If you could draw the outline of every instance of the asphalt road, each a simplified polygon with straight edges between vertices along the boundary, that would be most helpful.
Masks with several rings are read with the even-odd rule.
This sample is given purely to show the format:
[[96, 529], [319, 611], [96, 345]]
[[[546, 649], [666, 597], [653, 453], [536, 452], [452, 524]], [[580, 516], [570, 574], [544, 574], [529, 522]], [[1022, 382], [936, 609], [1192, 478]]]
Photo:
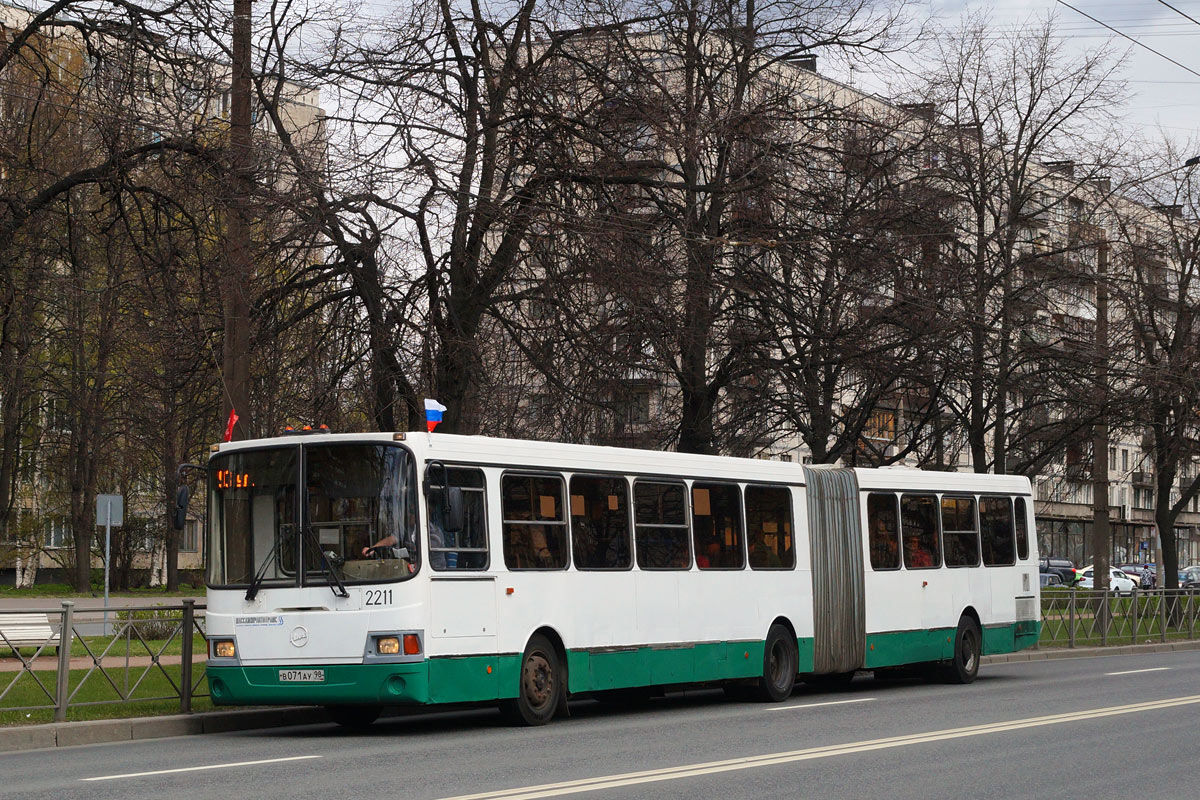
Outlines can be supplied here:
[[1200, 651], [987, 665], [973, 686], [932, 685], [914, 681], [882, 682], [861, 675], [845, 692], [822, 692], [802, 687], [783, 705], [729, 702], [717, 691], [695, 691], [656, 700], [637, 710], [616, 710], [588, 700], [572, 704], [572, 717], [535, 730], [507, 728], [492, 708], [383, 719], [362, 735], [327, 725], [0, 754], [0, 798], [80, 798], [380, 798], [531, 797], [648, 798], [1009, 798], [1084, 797], [1193, 798], [1200, 790]]

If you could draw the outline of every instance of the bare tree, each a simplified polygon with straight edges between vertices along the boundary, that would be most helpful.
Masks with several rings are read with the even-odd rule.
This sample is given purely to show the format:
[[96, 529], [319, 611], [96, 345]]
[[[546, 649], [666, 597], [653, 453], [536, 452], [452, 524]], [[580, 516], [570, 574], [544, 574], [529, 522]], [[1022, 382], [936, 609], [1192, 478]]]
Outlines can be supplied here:
[[[1080, 198], [1111, 169], [1114, 138], [1107, 127], [1108, 111], [1123, 89], [1115, 77], [1116, 62], [1104, 48], [1074, 56], [1063, 51], [1050, 23], [1010, 33], [998, 32], [983, 19], [975, 19], [939, 38], [925, 96], [944, 117], [924, 163], [929, 181], [955, 196], [956, 237], [942, 255], [954, 296], [941, 311], [956, 322], [957, 334], [948, 338], [941, 365], [953, 375], [948, 404], [966, 434], [975, 471], [1034, 471], [1073, 436], [1084, 437], [1096, 410], [1063, 412], [1091, 360], [1073, 355], [1070, 346], [1056, 350], [1022, 346], [1018, 333], [1036, 324], [1060, 328], [1050, 335], [1090, 346], [1092, 336], [1082, 329], [1063, 335], [1052, 296], [1057, 292], [1067, 315], [1088, 302], [1079, 293], [1095, 282], [1077, 254], [1096, 245], [1075, 226], [1071, 235], [1059, 238], [1067, 223], [1081, 227], [1092, 210]], [[1013, 420], [1040, 418], [1068, 424], [1021, 429]], [[1086, 162], [1047, 163], [1086, 152]]]

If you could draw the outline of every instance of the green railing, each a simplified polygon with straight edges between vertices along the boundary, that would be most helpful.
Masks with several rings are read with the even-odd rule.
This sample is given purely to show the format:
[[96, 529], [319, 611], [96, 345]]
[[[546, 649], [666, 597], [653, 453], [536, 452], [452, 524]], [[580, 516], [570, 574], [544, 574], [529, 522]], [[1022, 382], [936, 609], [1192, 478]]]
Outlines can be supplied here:
[[52, 711], [55, 721], [65, 721], [68, 708], [112, 704], [177, 702], [180, 712], [190, 712], [194, 698], [206, 696], [204, 663], [207, 653], [202, 606], [189, 599], [179, 604], [110, 609], [76, 609], [72, 601], [64, 601], [59, 608], [14, 611], [0, 610], [0, 716], [10, 716], [10, 712]]
[[1195, 638], [1200, 622], [1200, 594], [1193, 590], [1135, 590], [1128, 594], [1080, 589], [1043, 589], [1041, 596], [1042, 631], [1038, 646], [1101, 646], [1163, 642]]

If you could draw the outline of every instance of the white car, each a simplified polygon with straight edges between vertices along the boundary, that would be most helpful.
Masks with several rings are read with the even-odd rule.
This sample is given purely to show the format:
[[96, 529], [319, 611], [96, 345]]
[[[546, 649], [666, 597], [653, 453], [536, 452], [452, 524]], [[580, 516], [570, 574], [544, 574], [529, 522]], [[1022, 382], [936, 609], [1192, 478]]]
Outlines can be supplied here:
[[[1123, 571], [1110, 567], [1110, 577], [1109, 582], [1110, 590], [1124, 594], [1130, 593], [1137, 587], [1137, 583]], [[1088, 565], [1081, 571], [1081, 578], [1077, 588], [1086, 589], [1094, 588], [1093, 576], [1094, 572], [1092, 565]]]

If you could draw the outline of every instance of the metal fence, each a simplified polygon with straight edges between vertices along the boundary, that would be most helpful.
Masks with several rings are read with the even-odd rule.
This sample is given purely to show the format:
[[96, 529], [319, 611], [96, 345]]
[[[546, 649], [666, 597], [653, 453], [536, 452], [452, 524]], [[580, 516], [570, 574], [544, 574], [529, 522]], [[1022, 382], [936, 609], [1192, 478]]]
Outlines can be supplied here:
[[[194, 698], [207, 696], [204, 663], [207, 653], [203, 606], [187, 600], [177, 605], [143, 606], [110, 610], [76, 609], [70, 600], [56, 608], [14, 611], [0, 610], [0, 713], [52, 709], [56, 720], [65, 720], [70, 706], [177, 700], [180, 712], [190, 712]], [[1041, 647], [1104, 646], [1191, 639], [1200, 631], [1200, 592], [1185, 590], [1144, 590], [1122, 596], [1098, 590], [1043, 590]]]
[[1097, 590], [1051, 590], [1042, 591], [1042, 634], [1038, 643], [1042, 646], [1100, 646], [1162, 642], [1195, 638], [1200, 617], [1200, 594], [1193, 590], [1169, 589], [1136, 590], [1125, 595]]
[[207, 696], [204, 667], [208, 647], [204, 627], [204, 607], [189, 599], [177, 605], [140, 606], [116, 609], [76, 609], [72, 601], [64, 601], [59, 608], [14, 611], [0, 610], [0, 712], [28, 711], [53, 709], [55, 721], [65, 721], [69, 707], [109, 704], [177, 700], [180, 712], [190, 712], [194, 698]]

